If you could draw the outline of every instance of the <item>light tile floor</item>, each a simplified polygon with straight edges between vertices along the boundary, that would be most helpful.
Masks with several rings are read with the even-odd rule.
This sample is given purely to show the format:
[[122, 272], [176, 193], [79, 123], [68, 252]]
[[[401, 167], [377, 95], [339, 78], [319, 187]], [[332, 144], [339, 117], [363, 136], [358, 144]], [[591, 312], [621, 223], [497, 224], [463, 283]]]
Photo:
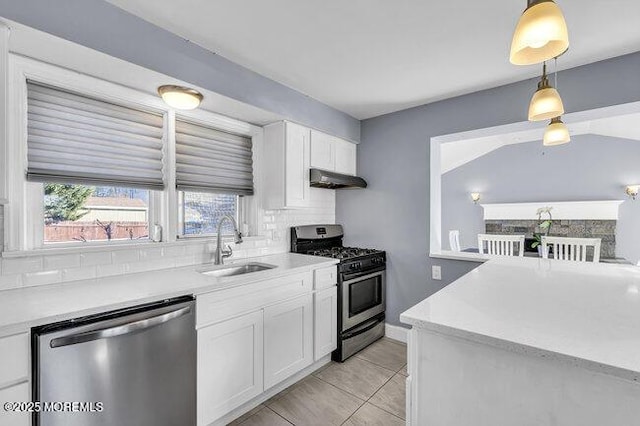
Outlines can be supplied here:
[[233, 422], [232, 425], [255, 426], [323, 426], [328, 425], [363, 426], [399, 426], [405, 424], [405, 388], [406, 366], [406, 345], [384, 337], [343, 363], [331, 363], [296, 383]]

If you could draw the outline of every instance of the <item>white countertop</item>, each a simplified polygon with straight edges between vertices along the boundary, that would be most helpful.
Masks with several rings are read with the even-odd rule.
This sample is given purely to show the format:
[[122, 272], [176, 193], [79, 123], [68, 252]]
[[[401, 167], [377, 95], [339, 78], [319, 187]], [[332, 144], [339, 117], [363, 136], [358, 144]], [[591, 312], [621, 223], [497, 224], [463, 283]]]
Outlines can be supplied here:
[[623, 265], [580, 263], [530, 258], [500, 259], [494, 258], [400, 315], [402, 323], [501, 347], [511, 350], [546, 357], [554, 357], [598, 371], [640, 382], [640, 267]]
[[204, 275], [196, 271], [213, 265], [198, 265], [88, 280], [52, 285], [5, 290], [0, 292], [0, 337], [26, 331], [31, 327], [134, 305], [184, 295], [195, 295], [247, 284], [292, 273], [306, 271], [336, 264], [338, 260], [322, 257], [288, 253], [244, 259], [235, 263], [255, 262], [275, 265], [276, 268], [247, 274], [220, 278]]

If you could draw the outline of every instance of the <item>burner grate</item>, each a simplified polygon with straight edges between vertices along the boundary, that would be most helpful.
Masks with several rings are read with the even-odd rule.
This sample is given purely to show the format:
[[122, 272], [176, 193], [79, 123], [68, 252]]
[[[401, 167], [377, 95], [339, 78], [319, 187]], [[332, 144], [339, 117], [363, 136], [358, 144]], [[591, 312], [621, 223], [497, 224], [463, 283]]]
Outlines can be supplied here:
[[328, 257], [339, 259], [347, 259], [359, 257], [373, 254], [380, 253], [380, 251], [375, 249], [371, 249], [351, 247], [332, 247], [327, 249], [315, 250], [311, 250], [307, 252], [307, 254], [319, 256]]

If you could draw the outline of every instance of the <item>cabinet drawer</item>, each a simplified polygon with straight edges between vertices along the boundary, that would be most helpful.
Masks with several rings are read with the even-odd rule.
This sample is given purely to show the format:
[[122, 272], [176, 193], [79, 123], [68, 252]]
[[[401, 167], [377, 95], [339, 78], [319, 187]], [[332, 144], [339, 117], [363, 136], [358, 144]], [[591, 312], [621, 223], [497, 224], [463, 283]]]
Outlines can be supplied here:
[[2, 361], [0, 364], [0, 387], [12, 382], [22, 379], [27, 379], [29, 374], [30, 362], [30, 356], [29, 333], [21, 334], [0, 338], [0, 354], [2, 354]]
[[[2, 389], [0, 389], [0, 403], [4, 405], [7, 402], [26, 402], [31, 401], [29, 383], [24, 383]], [[31, 423], [31, 413], [26, 412], [6, 411], [0, 408], [0, 425], [23, 426], [29, 426]]]
[[252, 311], [312, 291], [312, 273], [306, 272], [262, 281], [216, 292], [196, 296], [196, 324], [197, 328], [225, 320], [246, 312]]
[[314, 272], [314, 289], [318, 290], [330, 287], [336, 285], [337, 281], [337, 266], [325, 267], [327, 268], [316, 269]]

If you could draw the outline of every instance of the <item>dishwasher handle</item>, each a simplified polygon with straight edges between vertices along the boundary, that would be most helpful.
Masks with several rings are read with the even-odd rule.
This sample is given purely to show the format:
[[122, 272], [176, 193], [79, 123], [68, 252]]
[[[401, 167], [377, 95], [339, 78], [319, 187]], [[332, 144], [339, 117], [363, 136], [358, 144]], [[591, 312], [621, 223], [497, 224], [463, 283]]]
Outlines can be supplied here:
[[164, 314], [136, 321], [115, 327], [110, 328], [106, 328], [79, 333], [57, 338], [51, 340], [50, 347], [53, 348], [71, 345], [100, 339], [119, 336], [150, 328], [167, 322], [171, 320], [188, 314], [191, 310], [191, 306], [187, 306]]

